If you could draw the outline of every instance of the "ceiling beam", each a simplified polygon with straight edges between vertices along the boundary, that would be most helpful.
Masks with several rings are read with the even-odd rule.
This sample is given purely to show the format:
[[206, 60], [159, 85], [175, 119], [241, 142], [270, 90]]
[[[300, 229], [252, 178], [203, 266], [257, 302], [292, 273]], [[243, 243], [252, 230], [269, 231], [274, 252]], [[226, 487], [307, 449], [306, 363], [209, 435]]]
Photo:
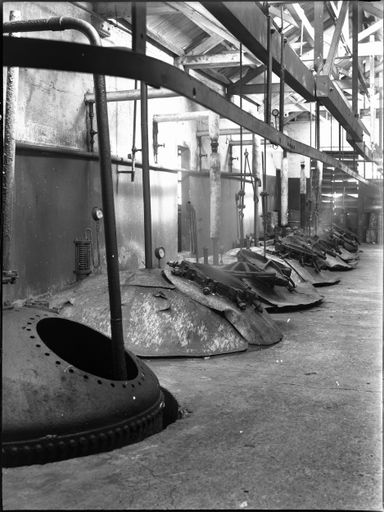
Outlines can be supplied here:
[[[358, 37], [358, 41], [360, 42], [367, 38], [371, 35], [376, 33], [378, 31], [383, 28], [383, 20], [379, 20], [371, 25], [367, 28], [360, 32], [359, 31]], [[352, 45], [352, 40], [351, 38], [348, 42], [348, 43], [351, 48]]]
[[209, 51], [215, 47], [222, 41], [222, 37], [219, 36], [214, 34], [207, 38], [191, 50], [185, 53], [189, 56], [200, 55], [204, 54]]
[[[352, 46], [352, 39], [348, 40], [345, 35], [348, 32], [344, 30], [344, 31], [340, 36], [340, 40], [344, 47], [346, 54], [349, 54], [353, 56], [353, 54], [351, 50]], [[363, 92], [367, 96], [369, 96], [368, 89], [361, 67], [357, 60], [357, 73]], [[328, 9], [331, 18], [333, 18], [334, 22], [337, 23], [338, 17], [340, 12], [336, 10], [333, 2], [327, 2], [326, 5]], [[349, 18], [348, 23], [344, 23], [344, 27], [349, 26]], [[355, 4], [352, 1], [352, 9]], [[351, 40], [351, 43], [347, 42]]]
[[[300, 26], [295, 20], [288, 12], [284, 12], [283, 15], [283, 19], [286, 23], [287, 22], [293, 26], [293, 27], [300, 28]], [[281, 13], [280, 9], [277, 8], [271, 5], [270, 5], [269, 9], [270, 9], [271, 16], [272, 15], [281, 19]]]
[[368, 13], [378, 18], [382, 19], [383, 17], [383, 9], [379, 6], [384, 4], [378, 2], [374, 2], [374, 6], [372, 2], [368, 2], [364, 1], [363, 3], [362, 1], [362, 9]]
[[320, 73], [323, 67], [324, 59], [323, 55], [324, 37], [324, 5], [322, 1], [320, 2], [314, 2], [314, 26], [315, 24], [314, 32], [315, 36], [314, 47], [314, 68], [318, 74]]
[[[237, 51], [230, 52], [204, 55], [184, 56], [177, 59], [177, 65], [181, 65], [188, 68], [195, 69], [211, 69], [240, 66], [240, 53]], [[256, 66], [255, 59], [253, 58], [249, 58], [243, 51], [242, 60], [242, 64], [245, 66]]]
[[197, 7], [198, 3], [192, 7], [188, 2], [171, 2], [172, 7], [173, 7], [186, 16], [189, 20], [193, 22], [199, 27], [211, 34], [215, 34], [219, 36], [223, 39], [228, 41], [232, 44], [237, 48], [239, 48], [240, 44], [236, 38], [229, 32], [224, 28], [222, 28], [219, 24], [208, 19], [205, 15], [201, 13]]
[[264, 65], [259, 66], [255, 69], [249, 69], [245, 76], [236, 82], [229, 85], [227, 89], [227, 95], [230, 96], [241, 93], [243, 94], [243, 89], [244, 85], [261, 74], [266, 70], [266, 66]]
[[[184, 50], [174, 44], [167, 38], [162, 35], [157, 33], [154, 31], [147, 28], [147, 41], [160, 49], [173, 56], [180, 56], [184, 55]], [[132, 23], [125, 18], [117, 18], [118, 23], [126, 28], [132, 32]]]
[[302, 7], [298, 4], [293, 4], [291, 5], [287, 5], [287, 8], [293, 18], [300, 27], [302, 22], [302, 24], [307, 33], [307, 39], [310, 44], [314, 46], [315, 33], [312, 25], [309, 21]]
[[326, 61], [324, 65], [322, 73], [328, 75], [329, 75], [333, 67], [334, 59], [336, 55], [338, 49], [339, 41], [342, 31], [346, 17], [348, 9], [348, 4], [347, 0], [344, 0], [340, 9], [333, 35], [328, 54]]
[[[243, 84], [241, 88], [241, 93], [245, 95], [254, 94], [264, 94], [266, 91], [266, 84], [262, 83], [256, 84]], [[236, 83], [228, 87], [228, 94], [233, 95], [240, 94], [240, 88]], [[280, 89], [280, 83], [272, 83], [272, 93], [279, 93]], [[292, 88], [285, 86], [285, 93], [293, 92]]]
[[[266, 64], [267, 61], [266, 44], [267, 40], [265, 15], [253, 4], [241, 2], [215, 2], [206, 2], [207, 9], [216, 16], [219, 21], [229, 30], [251, 51]], [[363, 134], [363, 124], [352, 113], [345, 100], [337, 90], [329, 84], [329, 76], [321, 77], [324, 81], [319, 81], [319, 77], [316, 78], [316, 84], [319, 91], [318, 97], [321, 103], [328, 109], [354, 140], [361, 141]], [[285, 82], [294, 90], [310, 101], [315, 101], [315, 81], [310, 70], [302, 63], [300, 59], [287, 44], [286, 46], [285, 65]], [[281, 38], [279, 33], [273, 33], [272, 38], [272, 64], [274, 72], [279, 74], [280, 68], [280, 56]]]
[[[267, 25], [266, 18], [259, 6], [246, 2], [223, 2], [215, 1], [204, 4], [209, 11], [250, 51], [266, 65], [268, 60], [267, 47]], [[314, 101], [315, 97], [315, 83], [311, 71], [302, 63], [297, 55], [288, 44], [285, 47], [285, 83], [301, 94], [306, 99]], [[281, 35], [275, 31], [272, 35], [271, 49], [272, 53], [272, 64], [273, 72], [280, 76], [281, 42]]]
[[[113, 48], [68, 42], [31, 38], [3, 37], [3, 65], [8, 66], [27, 67], [75, 72], [98, 74], [140, 80], [155, 87], [170, 87], [176, 92], [244, 128], [262, 136], [272, 143], [280, 146], [290, 152], [303, 155], [333, 166], [362, 181], [367, 182], [364, 178], [343, 164], [325, 153], [305, 144], [286, 135], [230, 102], [197, 80], [186, 74], [179, 69], [162, 61], [122, 48]], [[9, 22], [3, 24], [3, 30], [13, 32]], [[29, 51], [25, 52], [26, 44]]]

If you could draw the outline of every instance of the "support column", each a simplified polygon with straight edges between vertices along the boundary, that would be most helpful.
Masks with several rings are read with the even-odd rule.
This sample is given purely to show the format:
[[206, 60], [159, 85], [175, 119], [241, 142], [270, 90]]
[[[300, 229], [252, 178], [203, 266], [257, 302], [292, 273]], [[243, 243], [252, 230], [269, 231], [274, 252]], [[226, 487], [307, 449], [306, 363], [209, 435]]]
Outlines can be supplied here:
[[300, 224], [301, 228], [305, 231], [306, 225], [306, 180], [305, 167], [305, 163], [303, 160], [300, 165], [301, 169], [300, 170]]
[[221, 186], [220, 163], [220, 159], [218, 151], [219, 127], [219, 117], [217, 114], [211, 113], [208, 118], [209, 128], [209, 133], [211, 145], [210, 166], [210, 237], [212, 241], [213, 255], [213, 265], [219, 265], [219, 257], [218, 250], [220, 235], [221, 205]]
[[[375, 133], [376, 115], [376, 109], [375, 86], [375, 57], [372, 53], [369, 58], [370, 66], [369, 83], [370, 105], [370, 129], [371, 143], [373, 143], [378, 139]], [[375, 35], [370, 35], [369, 42], [373, 48], [375, 40]]]
[[287, 152], [283, 150], [283, 156], [281, 166], [281, 225], [284, 236], [285, 230], [288, 225], [288, 163]]
[[[147, 84], [141, 81], [140, 86], [141, 130], [142, 168], [143, 203], [144, 209], [145, 268], [153, 268], [152, 255], [152, 231], [151, 208], [150, 174], [149, 163], [148, 119], [148, 97]], [[146, 4], [135, 2], [132, 5], [132, 48], [134, 52], [145, 54], [146, 50]]]
[[[313, 175], [312, 186], [313, 225], [314, 229], [314, 234], [317, 235], [318, 233], [319, 222], [321, 203], [321, 193], [322, 173], [323, 165], [321, 161], [316, 161]], [[320, 150], [320, 105], [318, 101], [316, 103], [316, 149]]]
[[259, 222], [259, 186], [261, 182], [260, 178], [262, 165], [261, 160], [260, 137], [253, 134], [252, 139], [252, 170], [254, 178], [255, 185], [254, 192], [254, 228], [255, 246], [257, 246], [259, 242], [260, 233]]
[[[5, 109], [4, 146], [3, 174], [2, 201], [3, 229], [3, 268], [6, 272], [11, 270], [11, 250], [13, 235], [15, 191], [15, 164], [17, 124], [18, 87], [19, 81], [19, 67], [8, 67], [7, 72], [6, 100]], [[9, 21], [18, 21], [21, 17], [20, 11], [11, 11], [9, 17]], [[10, 34], [14, 37], [18, 34]]]
[[359, 66], [358, 57], [358, 34], [360, 25], [359, 14], [359, 0], [352, 1], [352, 69], [352, 110], [353, 114], [357, 117], [358, 113], [358, 64]]

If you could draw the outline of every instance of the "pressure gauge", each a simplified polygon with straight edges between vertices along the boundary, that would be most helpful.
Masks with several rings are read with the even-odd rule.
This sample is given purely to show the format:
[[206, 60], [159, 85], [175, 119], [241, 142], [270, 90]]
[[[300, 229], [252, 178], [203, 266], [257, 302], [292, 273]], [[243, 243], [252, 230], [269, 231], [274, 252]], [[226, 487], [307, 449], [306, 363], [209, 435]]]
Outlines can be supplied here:
[[165, 249], [163, 247], [159, 247], [155, 249], [155, 254], [156, 258], [160, 260], [161, 259], [165, 257]]
[[276, 109], [271, 110], [273, 111], [271, 112], [274, 117], [277, 117], [279, 114], [279, 110], [275, 108]]
[[103, 211], [98, 207], [94, 207], [92, 210], [92, 216], [95, 221], [100, 221], [102, 218], [103, 220]]

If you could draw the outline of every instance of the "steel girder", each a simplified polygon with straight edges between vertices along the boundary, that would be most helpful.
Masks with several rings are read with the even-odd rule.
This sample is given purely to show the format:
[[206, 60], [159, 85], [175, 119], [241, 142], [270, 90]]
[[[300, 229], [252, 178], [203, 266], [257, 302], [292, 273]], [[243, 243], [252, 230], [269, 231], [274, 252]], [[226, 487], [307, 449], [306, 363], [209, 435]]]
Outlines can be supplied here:
[[[347, 107], [338, 91], [334, 89], [325, 91], [324, 85], [328, 76], [320, 76], [315, 79], [310, 71], [291, 48], [287, 44], [285, 54], [285, 82], [308, 101], [315, 101], [317, 97], [323, 105], [328, 109], [346, 130], [353, 140], [362, 142], [363, 124], [359, 119], [355, 118], [352, 112]], [[256, 10], [251, 2], [208, 2], [202, 4], [212, 14], [258, 58], [263, 62], [267, 63], [267, 18], [260, 9]], [[279, 32], [274, 32], [272, 36], [272, 69], [277, 75], [280, 71], [281, 55], [281, 40]], [[320, 96], [316, 93], [320, 87]]]
[[[171, 89], [250, 131], [291, 152], [300, 154], [334, 167], [342, 171], [361, 182], [368, 183], [364, 178], [337, 160], [318, 150], [289, 137], [267, 124], [241, 109], [199, 81], [173, 66], [156, 59], [121, 48], [107, 48], [67, 42], [29, 38], [23, 38], [3, 37], [3, 65], [88, 73], [97, 73], [105, 75], [141, 80], [154, 87], [163, 87]], [[28, 52], [24, 51], [27, 46]]]

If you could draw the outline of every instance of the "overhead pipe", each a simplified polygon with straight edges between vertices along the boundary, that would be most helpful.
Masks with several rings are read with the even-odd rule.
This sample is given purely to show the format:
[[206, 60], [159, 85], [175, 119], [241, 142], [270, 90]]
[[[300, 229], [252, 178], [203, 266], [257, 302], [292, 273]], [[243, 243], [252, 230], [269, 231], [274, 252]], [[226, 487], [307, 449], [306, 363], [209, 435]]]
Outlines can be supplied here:
[[[140, 99], [140, 89], [134, 89], [130, 90], [116, 91], [106, 92], [106, 98], [107, 102], [135, 101]], [[148, 88], [148, 99], [165, 98], [176, 97], [181, 96], [175, 92], [168, 89], [160, 88]], [[95, 103], [95, 97], [94, 93], [89, 92], [86, 93], [84, 98], [86, 103]]]
[[[107, 268], [110, 309], [112, 348], [113, 373], [116, 380], [123, 380], [127, 378], [122, 320], [121, 299], [117, 240], [112, 177], [108, 115], [106, 96], [105, 77], [101, 75], [93, 74], [94, 83], [100, 159], [100, 172], [102, 200], [104, 219]], [[62, 31], [70, 29], [77, 30], [87, 37], [91, 45], [101, 46], [99, 35], [95, 28], [86, 21], [71, 17], [64, 16], [42, 19], [7, 22], [3, 24], [3, 31], [7, 33], [16, 32], [47, 31]]]
[[[29, 154], [34, 153], [38, 153], [38, 155], [54, 155], [60, 157], [70, 158], [89, 161], [99, 161], [99, 153], [78, 150], [68, 147], [39, 145], [32, 143], [18, 141], [16, 144], [16, 153], [24, 153]], [[154, 171], [171, 173], [176, 174], [180, 172], [194, 176], [202, 177], [210, 175], [207, 171], [189, 171], [185, 169], [173, 168], [169, 168], [150, 164], [149, 168]], [[111, 156], [111, 163], [115, 165], [119, 165], [128, 167], [132, 167], [132, 161], [115, 156]], [[239, 179], [244, 173], [222, 173], [220, 177], [227, 179]], [[135, 167], [142, 168], [142, 162], [137, 162]], [[118, 171], [118, 173], [131, 173], [131, 171]], [[251, 183], [251, 179], [246, 181]]]
[[[8, 282], [13, 283], [16, 277], [18, 277], [17, 272], [11, 269], [11, 249], [13, 237], [14, 209], [15, 171], [15, 162], [17, 123], [18, 90], [19, 78], [19, 67], [8, 67], [7, 71], [4, 137], [3, 178], [2, 185], [3, 246], [3, 272], [4, 282]], [[21, 15], [20, 11], [11, 11], [9, 17], [10, 21], [15, 22], [20, 19]]]
[[[210, 115], [210, 111], [196, 111], [192, 112], [188, 112], [169, 114], [161, 114], [153, 116], [153, 121], [157, 123], [164, 122], [174, 122], [194, 120], [198, 120], [206, 118]], [[210, 136], [209, 129], [205, 134]]]

